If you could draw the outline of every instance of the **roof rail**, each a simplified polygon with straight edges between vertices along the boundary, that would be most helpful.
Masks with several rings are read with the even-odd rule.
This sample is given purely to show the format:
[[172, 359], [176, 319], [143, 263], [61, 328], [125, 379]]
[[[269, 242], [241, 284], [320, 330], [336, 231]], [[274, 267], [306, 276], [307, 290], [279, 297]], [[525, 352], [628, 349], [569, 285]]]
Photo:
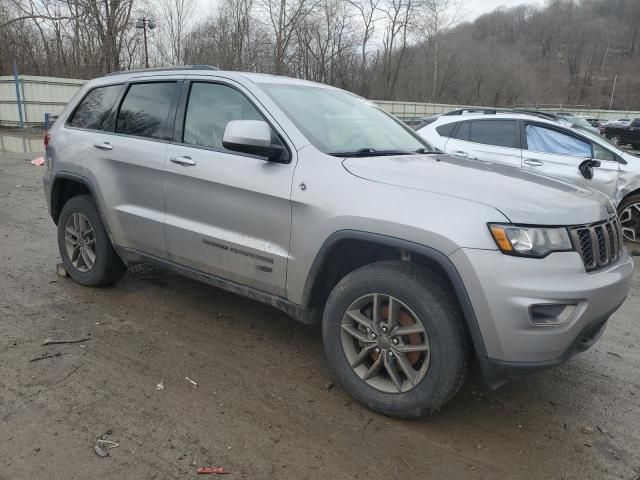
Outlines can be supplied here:
[[512, 110], [507, 109], [487, 107], [470, 107], [466, 108], [462, 108], [456, 109], [447, 113], [442, 114], [448, 116], [461, 115], [465, 113], [476, 113], [491, 114], [495, 114], [501, 112], [508, 112]]
[[124, 70], [107, 73], [105, 76], [111, 76], [127, 74], [143, 73], [152, 72], [166, 72], [188, 70], [199, 70], [212, 71], [219, 70], [219, 68], [213, 66], [205, 65], [186, 65], [182, 66], [168, 67], [144, 68], [142, 69]]
[[549, 120], [557, 121], [562, 120], [562, 118], [552, 113], [529, 109], [515, 109], [501, 108], [479, 107], [471, 107], [467, 108], [461, 108], [442, 114], [445, 116], [449, 116], [462, 115], [466, 113], [478, 113], [488, 115], [494, 115], [500, 113], [515, 113], [536, 116]]

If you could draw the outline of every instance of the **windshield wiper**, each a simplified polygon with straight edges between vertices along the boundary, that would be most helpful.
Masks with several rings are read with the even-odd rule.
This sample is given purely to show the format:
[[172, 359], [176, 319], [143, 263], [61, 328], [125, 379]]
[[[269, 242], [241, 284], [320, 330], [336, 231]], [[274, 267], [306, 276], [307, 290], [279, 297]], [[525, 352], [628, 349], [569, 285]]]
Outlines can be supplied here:
[[424, 154], [427, 155], [442, 154], [443, 152], [436, 150], [427, 150], [426, 148], [422, 147], [412, 153]]
[[380, 156], [403, 155], [410, 155], [418, 152], [410, 152], [399, 150], [377, 150], [373, 148], [367, 147], [355, 151], [343, 152], [332, 152], [328, 154], [330, 155], [340, 157], [369, 157]]

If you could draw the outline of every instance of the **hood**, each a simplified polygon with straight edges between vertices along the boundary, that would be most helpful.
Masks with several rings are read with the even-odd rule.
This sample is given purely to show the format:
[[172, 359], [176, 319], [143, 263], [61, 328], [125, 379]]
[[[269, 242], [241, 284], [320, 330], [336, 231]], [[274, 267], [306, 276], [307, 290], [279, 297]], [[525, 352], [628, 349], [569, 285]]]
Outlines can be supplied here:
[[343, 161], [343, 165], [351, 174], [371, 181], [464, 199], [496, 208], [514, 223], [545, 225], [574, 225], [590, 223], [608, 218], [612, 213], [609, 200], [601, 193], [566, 182], [537, 174], [529, 173], [517, 168], [489, 162], [442, 155], [412, 155], [348, 158]]

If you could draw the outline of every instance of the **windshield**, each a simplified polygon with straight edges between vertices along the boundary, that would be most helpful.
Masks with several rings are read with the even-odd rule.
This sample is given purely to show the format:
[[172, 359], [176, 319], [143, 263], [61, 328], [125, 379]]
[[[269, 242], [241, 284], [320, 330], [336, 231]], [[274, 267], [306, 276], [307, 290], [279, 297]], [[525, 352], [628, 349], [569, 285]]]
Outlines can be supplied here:
[[315, 147], [325, 153], [338, 156], [371, 156], [430, 152], [435, 150], [406, 126], [370, 102], [357, 96], [341, 90], [313, 86], [269, 83], [260, 83], [259, 87], [279, 106]]

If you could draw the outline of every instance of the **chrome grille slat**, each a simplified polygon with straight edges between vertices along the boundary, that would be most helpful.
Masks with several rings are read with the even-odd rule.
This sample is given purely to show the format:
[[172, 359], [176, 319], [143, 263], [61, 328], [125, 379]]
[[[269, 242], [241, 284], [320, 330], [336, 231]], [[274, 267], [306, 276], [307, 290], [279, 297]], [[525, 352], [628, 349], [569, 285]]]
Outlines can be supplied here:
[[624, 246], [622, 238], [622, 230], [618, 218], [614, 217], [607, 221], [589, 225], [570, 227], [569, 231], [574, 246], [580, 255], [587, 271], [594, 271], [603, 268], [619, 259]]

